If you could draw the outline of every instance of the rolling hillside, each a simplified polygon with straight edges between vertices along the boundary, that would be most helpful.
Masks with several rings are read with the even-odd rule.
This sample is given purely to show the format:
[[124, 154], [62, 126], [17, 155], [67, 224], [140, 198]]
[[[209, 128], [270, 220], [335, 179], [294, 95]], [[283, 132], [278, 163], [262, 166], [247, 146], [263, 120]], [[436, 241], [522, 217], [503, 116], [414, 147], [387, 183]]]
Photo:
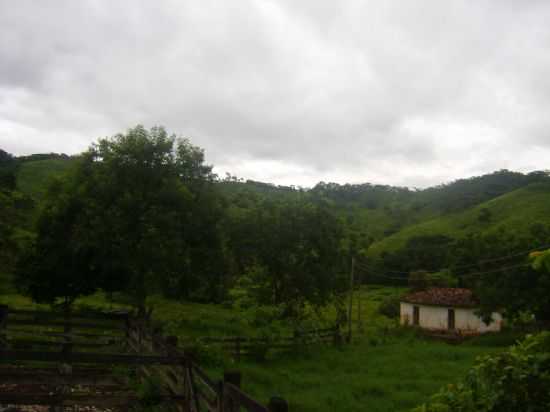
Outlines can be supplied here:
[[439, 217], [408, 226], [394, 234], [374, 243], [368, 250], [368, 255], [374, 258], [385, 252], [394, 252], [404, 246], [411, 237], [426, 235], [443, 235], [457, 239], [475, 233], [484, 235], [504, 229], [519, 235], [524, 234], [529, 231], [531, 226], [538, 223], [550, 226], [550, 183], [534, 183], [520, 189], [515, 190], [460, 212], [446, 214]]
[[[485, 175], [469, 178], [421, 190], [382, 185], [321, 183], [310, 189], [274, 185], [255, 181], [231, 180], [219, 181], [218, 186], [228, 208], [235, 210], [258, 207], [262, 200], [275, 201], [292, 201], [302, 196], [330, 208], [340, 219], [345, 229], [346, 239], [355, 243], [357, 248], [373, 258], [379, 257], [383, 252], [396, 252], [415, 236], [442, 235], [455, 239], [459, 239], [469, 234], [488, 234], [503, 229], [520, 234], [525, 233], [536, 222], [550, 227], [550, 179], [545, 171], [525, 174], [503, 170]], [[17, 189], [39, 202], [52, 179], [65, 173], [75, 161], [74, 157], [55, 154], [38, 154], [20, 158], [17, 173]]]
[[67, 157], [53, 157], [53, 158], [34, 160], [25, 160], [20, 163], [17, 173], [17, 186], [18, 190], [36, 200], [40, 200], [46, 191], [49, 183], [52, 179], [65, 173], [73, 163], [75, 159]]

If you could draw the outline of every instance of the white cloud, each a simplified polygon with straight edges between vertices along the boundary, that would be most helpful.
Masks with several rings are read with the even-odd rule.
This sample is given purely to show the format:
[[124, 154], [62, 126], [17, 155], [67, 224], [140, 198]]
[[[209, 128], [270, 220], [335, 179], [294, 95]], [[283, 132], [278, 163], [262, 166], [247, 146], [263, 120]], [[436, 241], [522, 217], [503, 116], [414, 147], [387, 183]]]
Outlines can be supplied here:
[[75, 153], [102, 136], [114, 134], [140, 123], [150, 126], [161, 123], [171, 132], [190, 137], [194, 143], [206, 149], [208, 159], [220, 171], [283, 184], [311, 185], [320, 180], [382, 183], [421, 186], [506, 167], [519, 170], [544, 169], [550, 145], [550, 81], [547, 74], [550, 69], [550, 3], [502, 1], [458, 2], [423, 1], [419, 2], [307, 1], [155, 1], [60, 1], [52, 3], [0, 0], [0, 148], [19, 154], [49, 151]]

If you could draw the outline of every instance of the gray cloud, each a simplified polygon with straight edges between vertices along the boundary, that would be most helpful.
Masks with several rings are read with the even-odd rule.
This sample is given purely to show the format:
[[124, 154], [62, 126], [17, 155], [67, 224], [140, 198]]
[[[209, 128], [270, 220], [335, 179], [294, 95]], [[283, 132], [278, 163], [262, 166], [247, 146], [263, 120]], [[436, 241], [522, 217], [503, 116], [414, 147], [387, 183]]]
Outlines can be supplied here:
[[363, 182], [424, 186], [505, 167], [520, 170], [545, 169], [550, 153], [550, 81], [547, 74], [550, 69], [550, 3], [505, 1], [454, 2], [426, 1], [417, 2], [309, 1], [155, 1], [71, 1], [41, 2], [0, 0], [0, 148], [19, 154], [48, 151], [76, 153], [99, 137], [113, 134], [139, 123], [149, 126], [159, 124], [205, 148], [209, 160], [222, 172], [284, 184], [311, 185], [318, 181]]

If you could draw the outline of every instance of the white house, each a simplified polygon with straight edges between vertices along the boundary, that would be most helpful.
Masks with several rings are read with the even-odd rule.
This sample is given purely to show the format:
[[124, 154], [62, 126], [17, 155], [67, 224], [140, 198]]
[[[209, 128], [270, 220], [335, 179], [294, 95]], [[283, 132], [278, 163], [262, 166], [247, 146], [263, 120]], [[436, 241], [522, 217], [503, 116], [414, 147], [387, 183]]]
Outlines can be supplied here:
[[475, 298], [471, 290], [459, 288], [432, 288], [422, 291], [411, 293], [401, 298], [400, 305], [400, 324], [418, 326], [424, 329], [439, 331], [445, 330], [452, 331], [457, 331], [464, 334], [474, 334], [500, 331], [502, 324], [502, 316], [496, 312], [492, 314], [492, 321], [488, 325], [475, 313], [479, 306], [479, 302]]

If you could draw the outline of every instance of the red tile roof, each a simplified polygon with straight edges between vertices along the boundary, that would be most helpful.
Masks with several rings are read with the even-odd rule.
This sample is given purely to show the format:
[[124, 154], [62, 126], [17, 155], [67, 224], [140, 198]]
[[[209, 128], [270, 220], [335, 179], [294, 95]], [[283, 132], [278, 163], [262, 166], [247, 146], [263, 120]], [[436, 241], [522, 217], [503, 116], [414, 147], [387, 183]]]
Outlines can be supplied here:
[[411, 293], [402, 297], [400, 301], [409, 303], [442, 306], [471, 307], [475, 307], [479, 306], [479, 301], [473, 296], [473, 292], [469, 289], [459, 288], [428, 288], [430, 289]]

